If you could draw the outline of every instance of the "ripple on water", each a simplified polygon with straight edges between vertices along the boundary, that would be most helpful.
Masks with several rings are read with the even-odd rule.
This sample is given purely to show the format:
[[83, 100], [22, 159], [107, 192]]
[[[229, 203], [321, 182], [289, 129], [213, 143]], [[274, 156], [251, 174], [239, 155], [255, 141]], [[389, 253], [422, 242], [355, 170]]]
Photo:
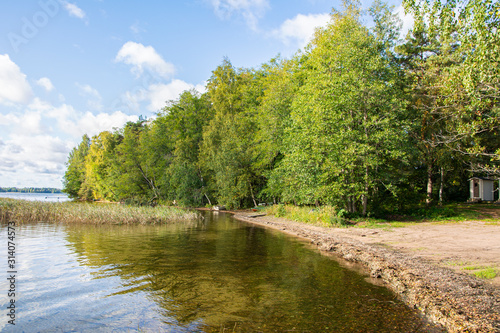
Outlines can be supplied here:
[[[16, 303], [18, 310], [15, 330], [1, 322], [0, 330], [8, 332], [30, 331], [49, 332], [110, 332], [150, 331], [187, 332], [198, 331], [217, 332], [224, 330], [273, 332], [291, 330], [307, 331], [380, 332], [431, 331], [417, 328], [423, 323], [416, 315], [399, 301], [386, 289], [368, 284], [360, 274], [342, 268], [335, 262], [309, 249], [302, 243], [289, 237], [239, 223], [224, 217], [214, 219], [208, 214], [206, 220], [198, 225], [192, 223], [161, 226], [74, 226], [42, 224], [19, 227], [17, 237], [18, 278]], [[3, 231], [0, 235], [0, 245], [7, 237]], [[5, 304], [1, 304], [0, 315], [5, 316]]]

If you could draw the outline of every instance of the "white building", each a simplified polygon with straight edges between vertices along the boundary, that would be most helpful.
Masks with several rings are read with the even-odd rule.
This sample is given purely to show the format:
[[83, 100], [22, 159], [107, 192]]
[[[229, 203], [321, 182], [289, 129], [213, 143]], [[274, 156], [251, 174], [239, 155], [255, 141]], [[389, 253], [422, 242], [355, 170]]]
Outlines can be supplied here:
[[494, 179], [479, 177], [474, 177], [469, 179], [470, 185], [470, 201], [494, 201], [494, 184], [495, 180]]

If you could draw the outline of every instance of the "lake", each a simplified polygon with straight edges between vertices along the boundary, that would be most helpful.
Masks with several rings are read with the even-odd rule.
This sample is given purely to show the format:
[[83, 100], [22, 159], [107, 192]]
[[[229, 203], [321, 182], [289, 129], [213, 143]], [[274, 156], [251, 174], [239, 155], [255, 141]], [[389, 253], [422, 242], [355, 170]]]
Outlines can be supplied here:
[[[7, 301], [8, 280], [1, 278], [0, 329], [5, 332], [132, 332], [369, 332], [437, 332], [386, 288], [369, 283], [366, 276], [344, 267], [334, 260], [317, 252], [304, 242], [281, 233], [236, 221], [228, 213], [204, 212], [204, 219], [161, 226], [110, 226], [52, 224], [16, 225], [16, 259], [17, 263], [16, 326], [7, 324]], [[0, 244], [7, 244], [7, 229], [4, 223], [0, 237]], [[2, 260], [1, 271], [6, 274], [6, 260]]]
[[11, 192], [0, 192], [0, 198], [10, 198], [22, 200], [37, 201], [56, 202], [60, 202], [69, 201], [72, 200], [68, 198], [67, 194], [63, 193], [33, 193]]

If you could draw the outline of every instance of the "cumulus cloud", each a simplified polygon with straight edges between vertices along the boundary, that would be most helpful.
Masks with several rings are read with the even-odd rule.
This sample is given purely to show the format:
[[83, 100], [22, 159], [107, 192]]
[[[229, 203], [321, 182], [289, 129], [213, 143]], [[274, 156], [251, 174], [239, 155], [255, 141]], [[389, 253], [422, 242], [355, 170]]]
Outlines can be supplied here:
[[50, 79], [45, 77], [43, 77], [36, 81], [36, 84], [44, 88], [47, 92], [52, 92], [50, 91], [54, 90], [54, 87]]
[[177, 100], [184, 91], [191, 90], [195, 90], [201, 93], [205, 91], [205, 85], [194, 85], [178, 79], [174, 79], [169, 83], [160, 83], [150, 84], [147, 88], [138, 90], [134, 92], [127, 92], [123, 95], [122, 99], [123, 106], [133, 110], [140, 110], [142, 101], [143, 102], [147, 103], [147, 109], [150, 111], [155, 112], [165, 107], [168, 101]]
[[214, 9], [217, 16], [221, 18], [228, 18], [236, 15], [244, 18], [248, 26], [253, 30], [257, 30], [258, 21], [264, 14], [266, 10], [270, 8], [269, 1], [267, 0], [210, 0], [210, 3]]
[[[105, 113], [103, 112], [95, 114], [91, 112], [81, 112], [77, 110], [72, 106], [67, 104], [63, 104], [59, 106], [55, 106], [43, 100], [36, 98], [28, 107], [23, 115], [17, 117], [13, 115], [6, 115], [4, 122], [8, 122], [21, 125], [24, 122], [34, 124], [37, 119], [39, 124], [48, 123], [58, 127], [53, 129], [57, 132], [65, 133], [74, 139], [78, 139], [84, 134], [91, 136], [107, 130], [111, 130], [116, 127], [121, 127], [128, 121], [135, 121], [139, 118], [135, 115], [129, 116], [120, 111], [116, 111], [112, 113]], [[44, 127], [42, 132], [47, 133], [52, 132], [50, 128]], [[0, 115], [0, 125], [2, 125], [2, 118]], [[16, 133], [20, 130], [14, 128]]]
[[301, 48], [305, 47], [313, 37], [316, 28], [326, 26], [330, 19], [330, 15], [325, 13], [326, 14], [311, 14], [307, 15], [299, 14], [295, 17], [291, 19], [287, 19], [280, 27], [272, 32], [273, 36], [280, 39], [285, 45], [292, 45]]
[[10, 58], [8, 54], [2, 55], [0, 53], [0, 104], [4, 104], [9, 105], [13, 103], [17, 103], [26, 104], [32, 99], [33, 95], [31, 87], [26, 79], [26, 75], [22, 73], [20, 69]]
[[138, 117], [134, 115], [127, 115], [120, 111], [116, 111], [110, 114], [108, 113], [100, 113], [96, 115], [88, 111], [75, 122], [67, 122], [68, 127], [67, 132], [77, 134], [79, 138], [84, 134], [91, 136], [95, 135], [103, 131], [110, 130], [121, 127], [128, 121], [137, 121]]
[[80, 95], [85, 97], [88, 98], [87, 103], [87, 105], [89, 109], [97, 111], [102, 109], [102, 98], [99, 92], [94, 88], [87, 84], [83, 84], [77, 83], [76, 84], [80, 91]]
[[181, 80], [177, 80], [177, 79], [168, 84], [154, 84], [150, 86], [147, 95], [147, 97], [150, 102], [149, 107], [148, 107], [150, 111], [155, 111], [159, 110], [165, 106], [167, 101], [172, 100], [176, 100], [182, 92], [195, 88], [192, 84], [187, 83]]
[[115, 62], [122, 62], [132, 66], [131, 71], [138, 77], [143, 74], [144, 70], [148, 70], [155, 74], [165, 78], [169, 78], [175, 73], [175, 67], [171, 64], [165, 61], [156, 51], [152, 46], [144, 46], [143, 44], [130, 41], [122, 46], [115, 58]]
[[80, 112], [70, 105], [64, 104], [57, 106], [36, 97], [32, 102], [20, 111], [16, 110], [6, 114], [0, 114], [0, 182], [6, 186], [44, 186], [61, 187], [61, 180], [65, 170], [65, 165], [69, 152], [77, 143], [83, 134], [95, 135], [103, 131], [121, 127], [128, 121], [136, 121], [139, 117], [127, 115], [119, 111], [111, 113], [102, 113]]
[[76, 17], [80, 19], [85, 20], [86, 18], [86, 13], [80, 8], [76, 5], [76, 4], [65, 1], [62, 2], [64, 9], [68, 12], [70, 16]]
[[66, 159], [69, 152], [72, 148], [71, 142], [62, 140], [60, 138], [42, 134], [36, 135], [32, 135], [21, 133], [14, 133], [0, 148], [0, 169], [2, 175], [0, 179], [4, 184], [12, 183], [6, 186], [28, 186], [48, 186], [61, 187], [61, 179], [64, 172]]

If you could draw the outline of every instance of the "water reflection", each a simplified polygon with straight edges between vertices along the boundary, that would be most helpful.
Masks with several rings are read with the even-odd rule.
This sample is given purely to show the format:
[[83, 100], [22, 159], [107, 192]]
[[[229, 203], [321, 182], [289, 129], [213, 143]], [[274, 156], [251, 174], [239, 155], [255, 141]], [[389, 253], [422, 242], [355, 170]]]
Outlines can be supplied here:
[[[341, 267], [337, 263], [306, 248], [304, 244], [281, 234], [237, 222], [222, 213], [218, 218], [208, 214], [206, 220], [162, 226], [64, 226], [64, 232], [51, 232], [51, 250], [46, 254], [59, 269], [52, 269], [54, 282], [47, 291], [45, 279], [37, 281], [39, 293], [38, 315], [35, 310], [29, 314], [34, 323], [42, 322], [43, 316], [54, 314], [51, 329], [104, 330], [126, 331], [130, 330], [188, 332], [196, 331], [217, 332], [289, 331], [312, 332], [336, 331], [341, 332], [385, 332], [432, 331], [411, 311], [400, 302], [386, 289], [369, 284], [359, 274]], [[47, 304], [56, 305], [58, 312], [47, 308]], [[28, 296], [27, 306], [34, 300]], [[45, 247], [37, 242], [36, 247]]]

